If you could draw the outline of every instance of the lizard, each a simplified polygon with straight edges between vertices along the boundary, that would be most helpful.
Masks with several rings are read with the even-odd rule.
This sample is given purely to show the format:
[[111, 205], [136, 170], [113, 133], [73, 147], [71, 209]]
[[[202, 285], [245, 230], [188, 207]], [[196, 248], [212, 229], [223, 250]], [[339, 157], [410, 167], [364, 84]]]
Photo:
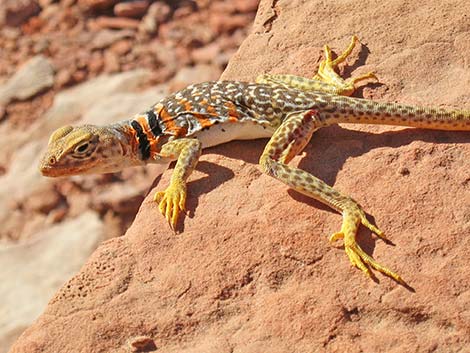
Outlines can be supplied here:
[[344, 80], [337, 72], [337, 68], [350, 54], [358, 41], [354, 35], [347, 49], [334, 59], [329, 45], [324, 46], [325, 59], [321, 61], [316, 74], [312, 79], [293, 75], [262, 74], [253, 82], [231, 81], [213, 81], [191, 85], [162, 99], [145, 112], [137, 114], [130, 119], [104, 126], [88, 125], [62, 127], [53, 132], [49, 140], [47, 149], [39, 165], [40, 172], [45, 176], [54, 177], [93, 173], [107, 173], [119, 171], [126, 167], [176, 161], [169, 185], [165, 190], [157, 192], [154, 197], [160, 211], [174, 231], [181, 212], [185, 211], [188, 178], [196, 166], [202, 149], [234, 140], [270, 138], [259, 160], [261, 170], [299, 192], [324, 203], [341, 214], [343, 219], [340, 230], [329, 237], [330, 242], [343, 238], [345, 251], [351, 263], [373, 279], [372, 268], [402, 284], [407, 285], [399, 274], [380, 264], [363, 250], [356, 241], [356, 234], [361, 223], [384, 241], [388, 241], [383, 232], [368, 220], [362, 207], [352, 198], [343, 194], [309, 173], [288, 164], [307, 144], [317, 129], [340, 123], [353, 123], [395, 125], [430, 129], [470, 131], [470, 111], [420, 107], [393, 103], [378, 102], [361, 98], [350, 97], [359, 81], [377, 78], [373, 72]]

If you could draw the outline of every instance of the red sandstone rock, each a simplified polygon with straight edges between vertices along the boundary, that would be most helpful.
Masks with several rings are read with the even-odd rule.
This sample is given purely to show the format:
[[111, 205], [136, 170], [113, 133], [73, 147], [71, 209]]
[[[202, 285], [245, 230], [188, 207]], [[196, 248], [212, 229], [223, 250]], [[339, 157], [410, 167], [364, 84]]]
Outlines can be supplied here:
[[221, 71], [216, 67], [212, 65], [202, 64], [198, 64], [191, 67], [186, 67], [178, 71], [174, 77], [169, 84], [169, 91], [176, 91], [182, 89], [192, 83], [196, 83], [201, 82], [217, 80], [220, 75]]
[[79, 5], [85, 10], [105, 10], [110, 8], [120, 0], [78, 0]]
[[111, 51], [119, 56], [122, 56], [126, 54], [131, 51], [133, 46], [133, 42], [129, 40], [119, 40], [111, 45], [110, 49]]
[[103, 29], [107, 28], [116, 29], [137, 29], [139, 26], [139, 21], [134, 19], [128, 18], [121, 18], [100, 16], [94, 21], [94, 25], [98, 28]]
[[38, 0], [38, 2], [41, 7], [42, 8], [46, 8], [52, 5], [52, 3], [56, 0]]
[[63, 197], [57, 191], [52, 188], [50, 188], [45, 194], [42, 189], [41, 192], [35, 192], [28, 196], [27, 202], [24, 203], [23, 207], [28, 211], [32, 211], [44, 213], [46, 214], [53, 210], [53, 209], [58, 208], [59, 203], [62, 201]]
[[65, 87], [73, 83], [72, 73], [71, 71], [67, 69], [63, 69], [58, 72], [55, 79], [55, 84], [57, 88], [60, 88]]
[[257, 10], [259, 4], [259, 0], [233, 0], [234, 6], [237, 11], [245, 13], [252, 12]]
[[143, 16], [146, 12], [149, 6], [149, 2], [145, 0], [136, 0], [138, 1], [125, 2], [119, 3], [114, 6], [114, 14], [119, 17], [126, 17], [139, 18]]
[[[289, 190], [277, 181], [260, 173], [256, 163], [266, 141], [235, 142], [208, 150], [189, 181], [188, 216], [179, 235], [172, 233], [151, 200], [153, 192], [167, 186], [171, 172], [167, 171], [145, 200], [135, 221], [125, 236], [104, 242], [78, 274], [55, 295], [43, 315], [20, 338], [10, 352], [122, 352], [136, 342], [153, 343], [158, 351], [166, 353], [284, 352], [464, 352], [470, 344], [468, 308], [470, 304], [468, 292], [470, 274], [468, 257], [470, 206], [468, 166], [470, 155], [468, 132], [445, 132], [374, 126], [343, 126], [318, 130], [302, 156], [293, 161], [361, 202], [396, 246], [377, 241], [363, 228], [358, 241], [379, 261], [397, 270], [415, 290], [415, 294], [379, 274], [377, 284], [350, 266], [342, 248], [329, 245], [326, 237], [339, 229], [341, 217], [320, 204]], [[450, 6], [438, 0], [381, 2], [330, 2], [328, 7], [300, 0], [284, 1], [266, 0], [261, 3], [253, 31], [233, 59], [222, 78], [252, 80], [262, 72], [280, 72], [311, 76], [320, 60], [321, 47], [327, 42], [338, 53], [346, 46], [352, 34], [358, 34], [365, 46], [357, 48], [340, 70], [354, 76], [375, 69], [382, 85], [360, 88], [355, 95], [387, 101], [469, 108], [468, 31], [469, 4], [462, 0]]]
[[119, 71], [120, 67], [119, 56], [114, 53], [110, 51], [109, 51], [105, 53], [104, 58], [104, 72], [111, 73]]
[[87, 63], [87, 69], [89, 72], [96, 73], [101, 72], [104, 66], [104, 59], [102, 54], [98, 51], [96, 51], [91, 55], [90, 59]]
[[221, 49], [219, 44], [214, 42], [204, 47], [199, 48], [192, 51], [191, 56], [193, 60], [197, 63], [209, 63], [214, 62], [215, 59], [219, 53], [220, 53]]
[[6, 114], [6, 109], [4, 105], [0, 104], [0, 121], [1, 121], [5, 118]]
[[157, 1], [159, 2], [152, 3], [148, 9], [147, 14], [143, 18], [139, 27], [140, 31], [148, 34], [152, 34], [156, 32], [160, 24], [164, 23], [170, 18], [171, 14], [171, 9], [169, 5], [163, 2]]
[[33, 16], [39, 13], [41, 9], [39, 5], [36, 1], [32, 0], [3, 0], [0, 6], [0, 27], [6, 24], [6, 25], [14, 27], [19, 26]]
[[215, 17], [212, 17], [210, 23], [211, 28], [217, 33], [230, 32], [235, 30], [235, 29], [244, 27], [248, 25], [252, 21], [252, 17], [248, 15], [242, 14], [228, 15], [230, 14], [226, 14]]
[[103, 29], [98, 32], [94, 37], [92, 41], [92, 49], [103, 49], [110, 46], [114, 43], [122, 39], [127, 38], [132, 38], [134, 35], [134, 31], [130, 30], [117, 30]]

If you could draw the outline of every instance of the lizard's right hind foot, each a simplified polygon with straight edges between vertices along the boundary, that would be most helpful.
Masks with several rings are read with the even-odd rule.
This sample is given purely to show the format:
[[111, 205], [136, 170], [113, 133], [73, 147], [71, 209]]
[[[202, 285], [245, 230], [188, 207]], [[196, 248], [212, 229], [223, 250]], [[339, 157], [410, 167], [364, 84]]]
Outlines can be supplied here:
[[338, 64], [343, 63], [351, 53], [355, 46], [356, 42], [358, 42], [358, 37], [354, 35], [351, 40], [351, 42], [344, 52], [335, 59], [332, 59], [332, 53], [330, 47], [327, 45], [324, 46], [325, 59], [320, 62], [319, 68], [317, 74], [312, 78], [315, 80], [321, 81], [332, 85], [338, 88], [338, 94], [349, 96], [355, 91], [355, 83], [365, 80], [370, 79], [378, 80], [375, 74], [372, 72], [367, 73], [354, 78], [344, 79], [336, 72]]
[[356, 202], [350, 199], [342, 205], [343, 211], [342, 210], [343, 220], [341, 230], [330, 236], [329, 241], [333, 242], [339, 239], [343, 239], [344, 243], [345, 251], [352, 265], [364, 272], [369, 277], [373, 278], [370, 268], [374, 269], [393, 279], [403, 285], [407, 286], [406, 282], [395, 272], [377, 262], [360, 247], [356, 240], [356, 235], [358, 228], [361, 224], [369, 229], [384, 241], [388, 241], [383, 232], [374, 225], [368, 221], [364, 212], [360, 206]]

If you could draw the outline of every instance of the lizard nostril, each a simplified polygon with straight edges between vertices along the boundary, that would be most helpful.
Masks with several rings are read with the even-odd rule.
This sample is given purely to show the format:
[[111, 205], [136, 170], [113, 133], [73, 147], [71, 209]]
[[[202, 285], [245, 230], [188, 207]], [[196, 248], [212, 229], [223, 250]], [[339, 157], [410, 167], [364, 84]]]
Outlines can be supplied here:
[[51, 164], [52, 165], [56, 163], [56, 158], [54, 157], [50, 157], [48, 161], [50, 165]]

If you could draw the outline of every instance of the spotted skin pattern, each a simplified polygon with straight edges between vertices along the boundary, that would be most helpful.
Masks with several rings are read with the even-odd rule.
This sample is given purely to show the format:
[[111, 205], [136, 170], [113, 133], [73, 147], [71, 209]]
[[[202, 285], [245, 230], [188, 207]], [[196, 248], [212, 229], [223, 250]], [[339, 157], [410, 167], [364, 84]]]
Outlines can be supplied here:
[[130, 166], [177, 161], [168, 188], [155, 194], [154, 200], [158, 203], [158, 208], [168, 221], [171, 228], [175, 229], [180, 212], [184, 212], [187, 192], [186, 181], [196, 166], [203, 148], [238, 139], [270, 138], [260, 158], [262, 172], [281, 181], [297, 191], [320, 201], [341, 213], [343, 217], [341, 229], [330, 237], [330, 241], [344, 239], [345, 251], [352, 264], [371, 277], [371, 268], [379, 271], [401, 283], [405, 283], [398, 274], [379, 264], [358, 246], [355, 237], [361, 223], [385, 241], [384, 233], [368, 221], [361, 206], [351, 198], [341, 193], [307, 172], [288, 165], [294, 156], [301, 152], [317, 129], [339, 123], [355, 123], [409, 126], [429, 129], [470, 131], [470, 111], [417, 107], [391, 103], [384, 103], [350, 97], [357, 82], [376, 78], [372, 72], [346, 81], [338, 75], [335, 70], [338, 64], [344, 61], [353, 49], [358, 39], [354, 36], [348, 48], [334, 60], [330, 48], [325, 45], [325, 60], [321, 62], [318, 72], [312, 79], [290, 75], [260, 75], [254, 83], [231, 81], [216, 81], [192, 85], [163, 99], [148, 110], [128, 120], [102, 127], [87, 125], [77, 127], [65, 126], [53, 133], [46, 152], [40, 164], [40, 171], [47, 176], [60, 176], [77, 174], [114, 172]]

